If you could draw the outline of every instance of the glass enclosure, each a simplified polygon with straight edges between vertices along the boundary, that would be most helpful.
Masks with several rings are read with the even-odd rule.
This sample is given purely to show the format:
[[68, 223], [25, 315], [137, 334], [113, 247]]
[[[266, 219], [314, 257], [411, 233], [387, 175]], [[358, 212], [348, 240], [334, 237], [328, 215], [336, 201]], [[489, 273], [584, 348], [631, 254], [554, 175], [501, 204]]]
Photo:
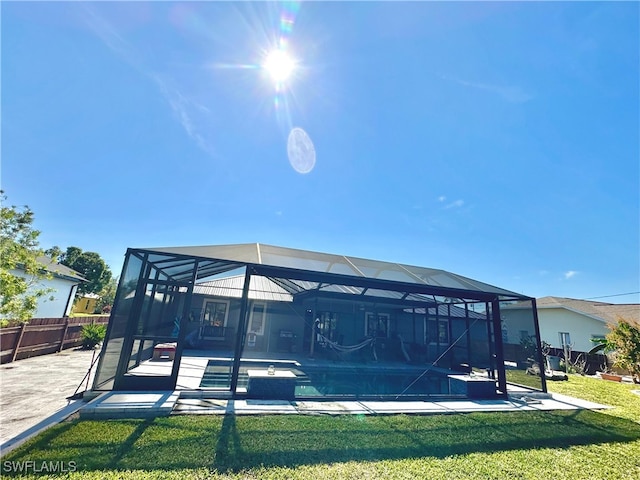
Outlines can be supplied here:
[[504, 347], [506, 378], [510, 383], [541, 390], [546, 390], [544, 371], [548, 370], [540, 348], [537, 314], [534, 300], [510, 302], [501, 305], [501, 331]]
[[127, 255], [124, 265], [109, 323], [106, 338], [108, 339], [104, 343], [95, 379], [94, 388], [109, 390], [113, 388], [113, 382], [115, 378], [126, 335], [129, 318], [135, 296], [138, 282], [141, 276], [142, 260], [134, 255]]
[[526, 373], [539, 344], [534, 302], [530, 298], [439, 270], [253, 244], [235, 246], [129, 250], [94, 389], [136, 390], [155, 389], [197, 390], [211, 396], [247, 398], [306, 399], [377, 399], [384, 400], [451, 397], [486, 398], [505, 396], [508, 382], [544, 391], [544, 378]]

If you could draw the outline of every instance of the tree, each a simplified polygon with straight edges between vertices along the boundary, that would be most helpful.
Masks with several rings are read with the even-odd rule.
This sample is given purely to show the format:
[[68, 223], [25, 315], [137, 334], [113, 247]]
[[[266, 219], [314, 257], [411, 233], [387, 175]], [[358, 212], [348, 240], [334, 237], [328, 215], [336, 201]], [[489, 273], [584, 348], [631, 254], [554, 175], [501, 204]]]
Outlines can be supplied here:
[[32, 227], [34, 216], [33, 211], [28, 207], [5, 206], [7, 198], [4, 192], [0, 190], [1, 209], [0, 240], [0, 316], [12, 323], [21, 323], [31, 319], [36, 310], [38, 299], [52, 292], [54, 289], [41, 287], [41, 280], [52, 277], [38, 260], [44, 253], [39, 247], [38, 239], [40, 232]]
[[99, 294], [112, 278], [112, 274], [108, 266], [97, 252], [84, 252], [78, 247], [72, 246], [67, 248], [64, 253], [59, 247], [55, 246], [47, 250], [47, 253], [54, 254], [58, 254], [55, 258], [59, 263], [68, 267], [81, 274], [87, 281], [80, 284], [78, 288], [78, 293], [82, 294], [87, 293]]
[[620, 317], [616, 325], [609, 325], [610, 331], [604, 339], [598, 339], [598, 345], [588, 353], [595, 353], [596, 351], [604, 349], [605, 351], [614, 353], [614, 365], [622, 369], [629, 371], [635, 383], [640, 383], [640, 324]]
[[99, 294], [100, 295], [100, 299], [97, 306], [99, 313], [109, 313], [114, 302], [117, 289], [118, 285], [118, 280], [116, 277], [112, 277]]

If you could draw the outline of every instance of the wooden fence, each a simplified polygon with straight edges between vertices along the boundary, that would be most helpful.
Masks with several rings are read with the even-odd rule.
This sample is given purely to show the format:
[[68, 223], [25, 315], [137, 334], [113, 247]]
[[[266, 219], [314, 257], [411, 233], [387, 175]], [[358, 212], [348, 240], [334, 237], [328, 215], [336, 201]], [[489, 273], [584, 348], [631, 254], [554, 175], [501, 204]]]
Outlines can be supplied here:
[[27, 323], [20, 326], [0, 329], [0, 363], [4, 364], [17, 360], [62, 351], [63, 349], [82, 345], [82, 326], [91, 323], [108, 324], [109, 316], [89, 317], [44, 318], [32, 319]]

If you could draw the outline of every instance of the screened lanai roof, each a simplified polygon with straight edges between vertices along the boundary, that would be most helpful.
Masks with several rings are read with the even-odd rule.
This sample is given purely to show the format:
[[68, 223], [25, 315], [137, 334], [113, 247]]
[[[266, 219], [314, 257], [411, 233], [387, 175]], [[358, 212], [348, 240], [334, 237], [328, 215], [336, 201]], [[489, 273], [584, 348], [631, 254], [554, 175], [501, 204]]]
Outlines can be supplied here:
[[[282, 247], [253, 243], [247, 244], [130, 249], [131, 252], [149, 253], [148, 261], [169, 278], [176, 281], [185, 281], [193, 277], [193, 260], [198, 259], [197, 279], [202, 279], [247, 266], [253, 266], [259, 275], [267, 276], [289, 293], [294, 294], [323, 290], [346, 295], [370, 295], [374, 289], [401, 292], [398, 298], [421, 300], [423, 294], [445, 295], [449, 294], [463, 298], [478, 298], [478, 293], [496, 296], [501, 300], [529, 299], [529, 297], [449, 272], [442, 270], [348, 256], [308, 251]], [[474, 291], [477, 295], [465, 295]]]

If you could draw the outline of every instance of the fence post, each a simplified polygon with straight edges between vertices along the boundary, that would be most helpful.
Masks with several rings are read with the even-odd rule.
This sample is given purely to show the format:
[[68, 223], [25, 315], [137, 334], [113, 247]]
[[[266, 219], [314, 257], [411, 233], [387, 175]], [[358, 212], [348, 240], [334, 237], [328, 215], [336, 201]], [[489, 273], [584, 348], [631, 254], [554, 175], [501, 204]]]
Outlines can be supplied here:
[[66, 317], [65, 322], [65, 326], [60, 343], [60, 348], [59, 346], [58, 353], [60, 353], [63, 349], [64, 345], [66, 336], [68, 330], [69, 322], [69, 317]]
[[21, 326], [21, 330], [16, 343], [14, 349], [11, 360], [11, 362], [15, 361], [23, 336], [27, 324], [22, 322]]

